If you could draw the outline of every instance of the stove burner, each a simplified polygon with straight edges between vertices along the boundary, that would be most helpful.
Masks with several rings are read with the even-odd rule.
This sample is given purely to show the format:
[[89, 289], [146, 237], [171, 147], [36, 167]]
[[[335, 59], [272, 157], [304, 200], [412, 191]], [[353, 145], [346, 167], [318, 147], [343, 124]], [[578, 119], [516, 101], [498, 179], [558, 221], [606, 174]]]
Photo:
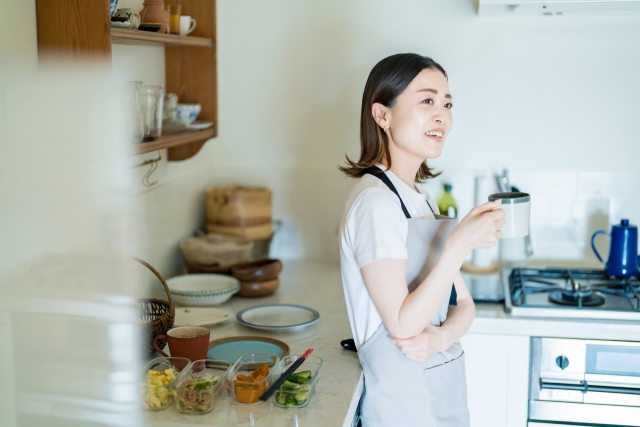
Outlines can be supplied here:
[[592, 289], [583, 287], [576, 291], [570, 290], [555, 291], [550, 293], [548, 297], [549, 301], [557, 304], [569, 306], [599, 306], [604, 304], [605, 300], [602, 296], [593, 294]]

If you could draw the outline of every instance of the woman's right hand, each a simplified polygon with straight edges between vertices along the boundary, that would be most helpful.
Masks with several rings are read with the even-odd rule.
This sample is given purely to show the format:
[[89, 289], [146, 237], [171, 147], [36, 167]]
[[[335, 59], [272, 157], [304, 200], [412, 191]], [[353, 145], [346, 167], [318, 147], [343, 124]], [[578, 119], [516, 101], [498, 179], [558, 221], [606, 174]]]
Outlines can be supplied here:
[[448, 243], [452, 243], [458, 251], [461, 251], [465, 257], [470, 252], [475, 249], [482, 248], [492, 248], [502, 236], [502, 232], [500, 229], [506, 223], [505, 216], [505, 211], [499, 208], [503, 200], [498, 200], [485, 203], [472, 209], [466, 217], [461, 220], [448, 240]]

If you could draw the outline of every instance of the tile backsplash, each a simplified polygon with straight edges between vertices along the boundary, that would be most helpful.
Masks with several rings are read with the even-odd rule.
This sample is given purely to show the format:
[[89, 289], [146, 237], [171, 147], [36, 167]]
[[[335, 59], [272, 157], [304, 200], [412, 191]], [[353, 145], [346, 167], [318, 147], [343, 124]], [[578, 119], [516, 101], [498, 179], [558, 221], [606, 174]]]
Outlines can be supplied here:
[[[611, 225], [619, 223], [622, 218], [628, 218], [632, 224], [640, 225], [640, 172], [600, 171], [531, 171], [509, 170], [511, 183], [520, 190], [531, 194], [531, 237], [535, 259], [558, 259], [577, 260], [594, 263], [598, 262], [591, 248], [591, 236], [594, 231], [601, 229], [610, 231]], [[436, 199], [441, 191], [442, 182], [450, 182], [454, 185], [453, 194], [459, 204], [461, 218], [473, 207], [474, 195], [474, 172], [449, 170], [424, 186]], [[596, 246], [601, 255], [606, 258], [610, 241], [605, 237], [601, 236], [596, 239]]]

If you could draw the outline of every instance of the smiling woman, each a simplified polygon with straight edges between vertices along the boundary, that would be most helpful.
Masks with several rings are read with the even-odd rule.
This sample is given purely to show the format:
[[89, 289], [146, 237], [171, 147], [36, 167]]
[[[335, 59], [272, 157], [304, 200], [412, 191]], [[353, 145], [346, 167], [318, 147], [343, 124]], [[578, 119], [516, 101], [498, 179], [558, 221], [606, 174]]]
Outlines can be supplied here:
[[[374, 67], [368, 78], [363, 95], [361, 117], [361, 153], [358, 162], [347, 159], [347, 164], [339, 168], [348, 175], [359, 179], [348, 198], [340, 226], [341, 271], [349, 319], [366, 381], [362, 401], [362, 422], [365, 427], [397, 425], [453, 427], [469, 426], [464, 355], [459, 340], [468, 331], [475, 314], [474, 304], [460, 273], [461, 263], [474, 248], [494, 246], [501, 233], [499, 229], [504, 223], [504, 211], [498, 209], [501, 202], [490, 202], [476, 208], [458, 224], [457, 220], [440, 216], [432, 197], [420, 191], [415, 184], [437, 176], [428, 166], [426, 159], [439, 157], [453, 123], [452, 99], [444, 69], [430, 58], [414, 54], [399, 54], [383, 59]], [[457, 294], [457, 305], [448, 305], [453, 301], [452, 282]]]
[[[372, 112], [375, 104], [378, 104], [377, 110], [389, 112], [396, 103], [397, 99], [419, 74], [425, 73], [426, 80], [432, 73], [439, 86], [444, 86], [446, 92], [445, 97], [449, 100], [447, 108], [452, 108], [451, 96], [448, 92], [447, 75], [443, 67], [430, 58], [414, 54], [397, 54], [384, 59], [378, 63], [371, 73], [364, 91], [362, 100], [360, 133], [361, 147], [360, 161], [354, 162], [347, 157], [347, 165], [338, 168], [351, 177], [361, 177], [367, 168], [387, 161], [391, 167], [391, 158], [388, 133], [390, 129], [379, 126]], [[417, 89], [413, 94], [417, 101], [427, 106], [434, 106], [433, 95], [438, 95], [438, 90], [434, 87], [423, 87]], [[416, 176], [416, 181], [423, 181], [438, 176], [440, 173], [433, 173], [424, 160]], [[451, 128], [452, 120], [448, 120], [448, 129], [439, 129], [441, 139], [445, 137], [444, 133]], [[424, 158], [438, 156], [429, 156], [425, 155]]]

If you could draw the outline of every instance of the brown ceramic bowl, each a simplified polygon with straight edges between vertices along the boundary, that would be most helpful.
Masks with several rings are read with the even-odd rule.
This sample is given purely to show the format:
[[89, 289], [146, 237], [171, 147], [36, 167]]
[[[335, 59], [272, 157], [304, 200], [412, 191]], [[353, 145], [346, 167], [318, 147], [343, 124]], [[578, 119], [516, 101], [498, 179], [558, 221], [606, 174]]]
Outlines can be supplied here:
[[240, 291], [235, 295], [246, 297], [260, 297], [270, 295], [274, 293], [279, 286], [279, 279], [275, 278], [270, 280], [257, 282], [240, 282]]
[[258, 260], [235, 265], [231, 269], [231, 274], [242, 282], [263, 282], [277, 278], [282, 269], [282, 263], [277, 259], [265, 259], [261, 260]]

